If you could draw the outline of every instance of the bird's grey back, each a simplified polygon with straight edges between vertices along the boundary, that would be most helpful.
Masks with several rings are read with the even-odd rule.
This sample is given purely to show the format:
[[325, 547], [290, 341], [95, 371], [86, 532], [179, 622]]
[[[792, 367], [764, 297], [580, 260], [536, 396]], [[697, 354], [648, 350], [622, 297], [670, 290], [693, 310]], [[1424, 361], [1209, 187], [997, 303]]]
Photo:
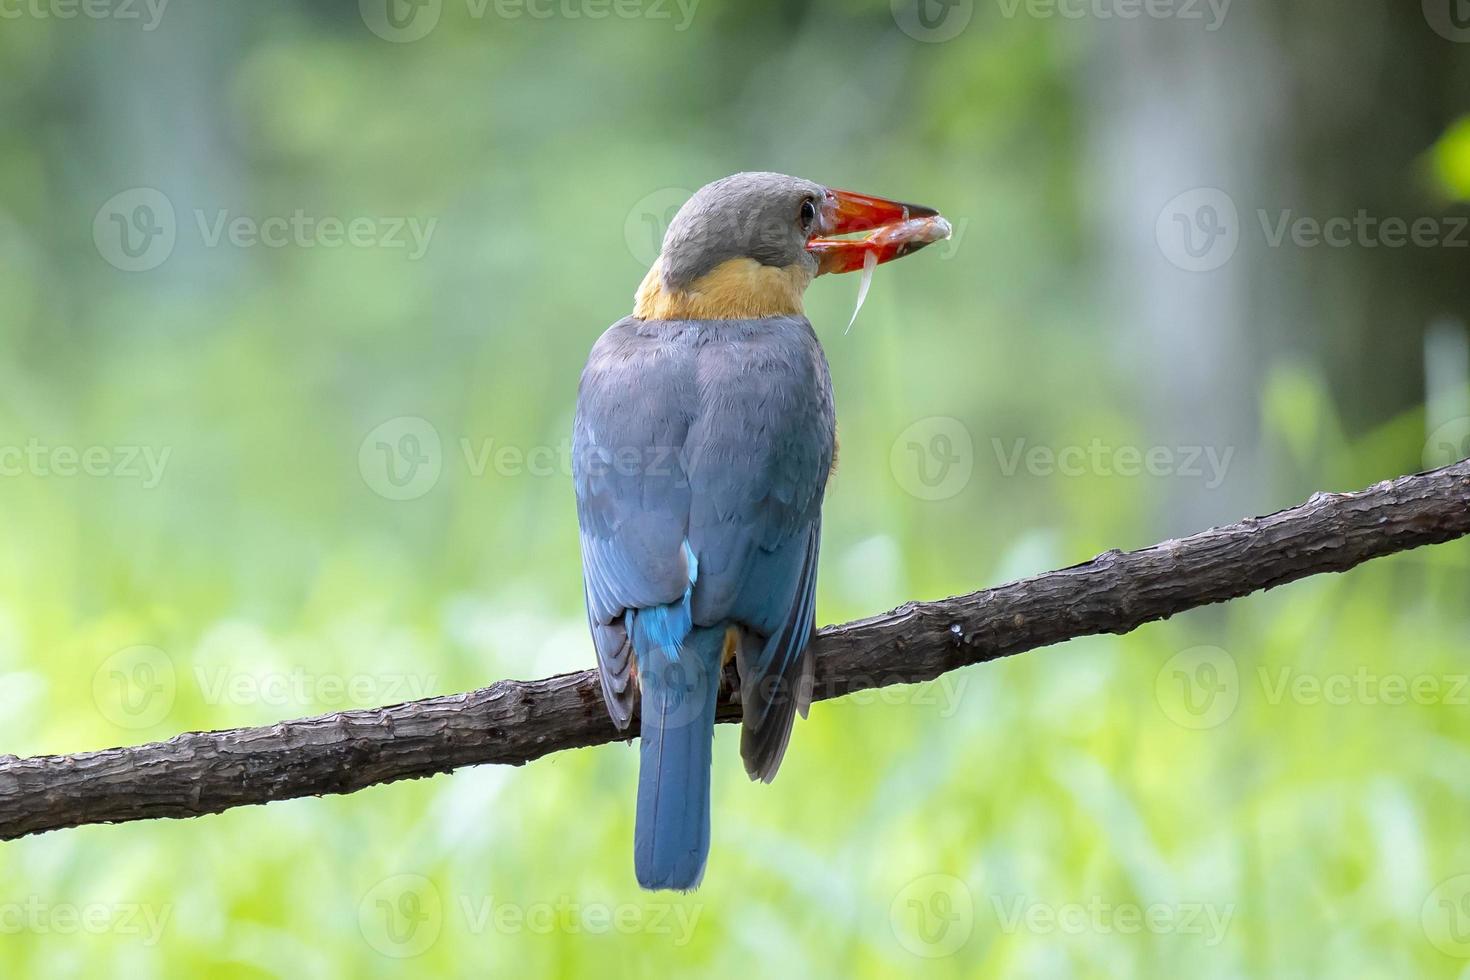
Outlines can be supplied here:
[[768, 634], [780, 624], [782, 596], [795, 589], [806, 530], [816, 525], [834, 450], [835, 426], [830, 378], [818, 340], [805, 317], [785, 316], [750, 320], [646, 321], [630, 317], [610, 327], [594, 346], [582, 378], [574, 433], [573, 464], [584, 543], [617, 540], [617, 564], [631, 579], [595, 602], [595, 582], [588, 587], [592, 615], [605, 622], [621, 613], [615, 606], [676, 601], [687, 586], [686, 540], [700, 563], [692, 601], [695, 623], [707, 625], [733, 619]]

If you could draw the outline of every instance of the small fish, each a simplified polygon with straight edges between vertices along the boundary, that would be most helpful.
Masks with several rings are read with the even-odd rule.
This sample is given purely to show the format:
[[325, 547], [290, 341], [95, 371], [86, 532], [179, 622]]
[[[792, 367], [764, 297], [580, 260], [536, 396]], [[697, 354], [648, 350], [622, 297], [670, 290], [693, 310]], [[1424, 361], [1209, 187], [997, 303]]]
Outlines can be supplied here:
[[866, 253], [863, 260], [862, 275], [855, 307], [848, 325], [844, 331], [844, 336], [849, 333], [859, 313], [865, 302], [878, 261], [876, 253], [871, 251]]

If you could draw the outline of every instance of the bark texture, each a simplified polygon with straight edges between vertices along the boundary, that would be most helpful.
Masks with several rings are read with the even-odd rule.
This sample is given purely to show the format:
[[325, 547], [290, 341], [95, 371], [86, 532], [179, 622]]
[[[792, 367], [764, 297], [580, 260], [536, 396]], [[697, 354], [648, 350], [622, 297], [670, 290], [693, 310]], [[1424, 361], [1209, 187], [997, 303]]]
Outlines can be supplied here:
[[[1126, 633], [1145, 623], [1320, 573], [1344, 571], [1370, 559], [1470, 535], [1470, 466], [1470, 460], [1351, 493], [1319, 493], [1297, 507], [1130, 552], [1111, 551], [1082, 564], [966, 595], [932, 602], [911, 602], [883, 615], [823, 629], [817, 639], [816, 701], [879, 686], [928, 680], [952, 670], [1091, 634]], [[182, 734], [165, 742], [66, 755], [0, 758], [0, 840], [85, 824], [199, 816], [235, 807], [300, 797], [353, 792], [368, 786], [486, 763], [519, 765], [560, 750], [603, 744], [637, 733], [618, 733], [605, 712], [596, 675], [591, 670], [533, 681], [502, 681], [468, 693], [282, 722], [265, 727]], [[738, 705], [721, 703], [720, 720], [738, 720]]]

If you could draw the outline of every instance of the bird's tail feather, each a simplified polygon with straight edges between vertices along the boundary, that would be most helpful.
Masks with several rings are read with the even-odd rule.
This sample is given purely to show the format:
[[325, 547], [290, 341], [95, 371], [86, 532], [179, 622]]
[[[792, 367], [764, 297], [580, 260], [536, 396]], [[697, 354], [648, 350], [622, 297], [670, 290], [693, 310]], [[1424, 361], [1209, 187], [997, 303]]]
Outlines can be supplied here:
[[724, 627], [692, 629], [679, 643], [669, 644], [669, 617], [678, 618], [677, 607], [639, 610], [631, 628], [641, 691], [641, 747], [635, 835], [635, 871], [643, 888], [687, 890], [697, 887], [703, 875], [710, 842], [710, 770], [713, 732], [724, 635]]

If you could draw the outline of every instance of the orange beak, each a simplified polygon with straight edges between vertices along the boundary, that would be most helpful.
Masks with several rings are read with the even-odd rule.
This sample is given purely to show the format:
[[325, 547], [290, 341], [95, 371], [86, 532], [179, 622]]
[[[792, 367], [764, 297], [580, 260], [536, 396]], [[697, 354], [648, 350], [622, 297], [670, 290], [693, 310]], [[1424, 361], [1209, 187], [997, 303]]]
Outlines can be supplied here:
[[[828, 190], [816, 223], [817, 235], [808, 240], [807, 249], [818, 258], [818, 274], [849, 272], [902, 257], [936, 241], [950, 238], [951, 226], [935, 209], [840, 190]], [[864, 233], [868, 234], [853, 238], [826, 237]]]

